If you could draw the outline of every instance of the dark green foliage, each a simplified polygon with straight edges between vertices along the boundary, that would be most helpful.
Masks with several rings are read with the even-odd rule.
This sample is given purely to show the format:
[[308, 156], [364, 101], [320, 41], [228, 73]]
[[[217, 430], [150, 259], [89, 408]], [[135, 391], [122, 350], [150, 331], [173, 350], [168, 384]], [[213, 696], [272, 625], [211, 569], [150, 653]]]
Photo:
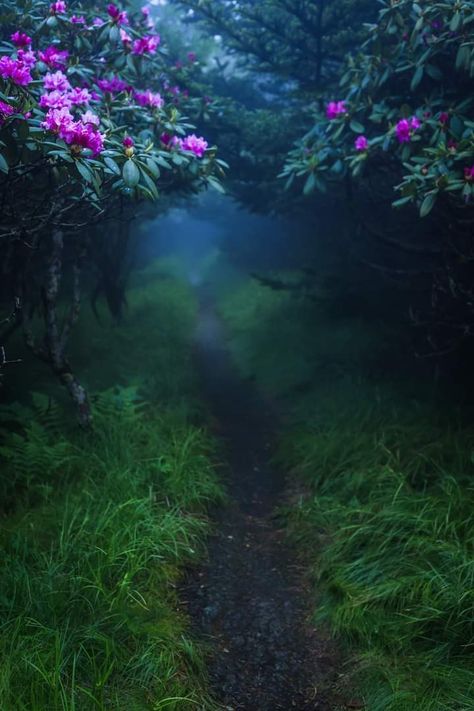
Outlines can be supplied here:
[[[187, 289], [163, 265], [139, 275], [140, 288], [132, 288], [128, 324], [119, 327], [111, 323], [102, 334], [92, 315], [82, 324], [83, 334], [88, 334], [89, 382], [94, 392], [94, 431], [78, 433], [54, 399], [33, 394], [31, 405], [2, 407], [1, 489], [3, 513], [0, 540], [3, 573], [0, 600], [1, 705], [10, 711], [69, 711], [215, 708], [207, 696], [203, 650], [188, 636], [184, 616], [177, 609], [176, 586], [184, 564], [192, 564], [201, 556], [208, 527], [206, 509], [223, 496], [213, 469], [213, 445], [205, 431], [191, 424], [188, 414], [195, 410], [189, 355], [194, 303]], [[159, 316], [165, 309], [167, 316], [166, 330]], [[97, 392], [115, 382], [124, 385]]]
[[253, 60], [253, 68], [263, 72], [275, 73], [284, 78], [297, 81], [306, 88], [318, 87], [334, 75], [334, 70], [343, 59], [346, 52], [356, 46], [359, 40], [357, 30], [364, 21], [369, 21], [375, 17], [374, 3], [369, 0], [323, 0], [316, 2], [309, 0], [265, 0], [257, 3], [252, 0], [242, 0], [236, 4], [233, 0], [224, 0], [217, 2], [210, 0], [177, 0], [177, 4], [192, 10], [194, 18], [203, 20], [211, 32], [223, 35], [229, 48], [248, 59]]

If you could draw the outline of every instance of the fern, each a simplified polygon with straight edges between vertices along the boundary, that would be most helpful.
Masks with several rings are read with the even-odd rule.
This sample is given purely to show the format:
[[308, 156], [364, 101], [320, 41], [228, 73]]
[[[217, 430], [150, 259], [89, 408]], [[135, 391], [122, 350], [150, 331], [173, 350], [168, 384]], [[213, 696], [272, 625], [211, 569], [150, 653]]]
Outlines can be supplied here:
[[0, 436], [3, 443], [0, 447], [0, 460], [2, 464], [0, 472], [0, 493], [4, 508], [10, 509], [16, 503], [32, 503], [40, 499], [47, 499], [52, 493], [59, 478], [67, 474], [75, 457], [74, 447], [60, 432], [60, 407], [41, 394], [32, 394], [33, 405], [31, 408], [16, 404], [0, 409]]

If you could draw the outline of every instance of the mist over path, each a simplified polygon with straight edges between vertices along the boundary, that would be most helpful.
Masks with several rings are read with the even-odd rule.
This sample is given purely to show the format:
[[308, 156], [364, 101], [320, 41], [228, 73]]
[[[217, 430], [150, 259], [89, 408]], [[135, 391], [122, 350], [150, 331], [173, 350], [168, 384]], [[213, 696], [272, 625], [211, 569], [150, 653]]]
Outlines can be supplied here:
[[272, 515], [277, 505], [283, 502], [285, 481], [271, 462], [277, 423], [270, 407], [249, 382], [243, 382], [234, 369], [225, 345], [225, 333], [209, 293], [204, 287], [199, 289], [200, 312], [196, 338], [196, 362], [200, 372], [204, 394], [214, 418], [214, 429], [224, 448], [223, 476], [231, 501], [217, 513], [217, 532], [210, 542], [208, 564], [189, 576], [181, 595], [198, 634], [209, 640], [212, 651], [209, 670], [212, 691], [225, 708], [252, 711], [271, 711], [275, 709], [328, 710], [334, 707], [331, 701], [331, 687], [337, 675], [335, 650], [324, 633], [310, 624], [311, 606], [310, 593], [294, 551], [285, 542], [283, 533]]

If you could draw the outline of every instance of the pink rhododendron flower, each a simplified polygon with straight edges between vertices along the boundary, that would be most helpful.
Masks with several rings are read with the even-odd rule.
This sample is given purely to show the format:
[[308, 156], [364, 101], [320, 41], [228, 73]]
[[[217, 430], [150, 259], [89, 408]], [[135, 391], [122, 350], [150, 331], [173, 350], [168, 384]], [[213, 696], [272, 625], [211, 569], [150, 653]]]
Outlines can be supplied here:
[[1, 100], [0, 101], [0, 125], [1, 125], [5, 122], [8, 117], [15, 113], [15, 108], [9, 104]]
[[189, 52], [187, 55], [188, 60], [191, 64], [192, 63], [196, 62], [197, 58], [197, 56], [195, 52]]
[[410, 119], [403, 119], [399, 121], [396, 125], [395, 130], [397, 138], [400, 143], [406, 143], [411, 141], [412, 136], [412, 132], [416, 130], [421, 127], [421, 121], [415, 116]]
[[42, 127], [56, 134], [61, 138], [77, 152], [79, 152], [83, 149], [90, 149], [95, 156], [103, 150], [104, 144], [104, 136], [96, 128], [93, 124], [81, 120], [75, 121], [67, 106], [61, 109], [51, 109], [47, 114], [44, 121], [42, 123]]
[[42, 108], [51, 109], [58, 109], [71, 106], [71, 102], [67, 94], [61, 91], [55, 90], [45, 94], [41, 95], [39, 102], [39, 106]]
[[132, 50], [134, 54], [138, 55], [149, 54], [154, 54], [160, 42], [160, 37], [157, 35], [153, 36], [145, 36], [134, 41]]
[[6, 56], [0, 57], [0, 76], [20, 86], [27, 86], [32, 80], [30, 72], [30, 67], [19, 61]]
[[397, 138], [400, 143], [409, 142], [411, 139], [411, 131], [410, 122], [406, 119], [401, 119], [397, 124], [395, 128]]
[[148, 90], [144, 92], [135, 92], [134, 97], [138, 104], [143, 107], [148, 106], [154, 108], [160, 108], [164, 105], [164, 101], [162, 97], [159, 93], [154, 93]]
[[127, 47], [131, 46], [132, 40], [131, 36], [122, 28], [120, 28], [120, 38], [123, 44], [127, 46]]
[[67, 8], [67, 6], [64, 0], [56, 0], [58, 1], [52, 3], [50, 6], [50, 10], [52, 14], [58, 14], [65, 13]]
[[57, 50], [54, 46], [50, 46], [43, 51], [38, 52], [39, 59], [51, 68], [54, 69], [61, 69], [65, 67], [70, 53], [66, 50]]
[[81, 16], [73, 15], [71, 18], [71, 22], [74, 24], [81, 25], [85, 25], [86, 23], [85, 17]]
[[63, 137], [67, 128], [75, 121], [68, 107], [65, 106], [57, 109], [55, 108], [50, 109], [47, 113], [45, 119], [40, 125], [47, 130], [59, 135]]
[[150, 9], [148, 5], [146, 5], [141, 8], [142, 15], [145, 22], [145, 26], [150, 29], [154, 28], [155, 24], [154, 20], [151, 18], [150, 13]]
[[98, 127], [100, 124], [100, 118], [95, 114], [89, 110], [88, 110], [82, 114], [81, 121], [85, 124], [89, 124], [93, 126]]
[[23, 48], [30, 47], [32, 43], [32, 39], [25, 33], [17, 31], [11, 35], [10, 39], [15, 45], [17, 47]]
[[183, 150], [189, 151], [194, 153], [197, 157], [202, 158], [204, 154], [208, 147], [208, 144], [203, 137], [198, 137], [194, 134], [191, 134], [183, 139], [181, 142], [181, 146]]
[[358, 136], [355, 140], [355, 147], [357, 151], [365, 151], [368, 149], [369, 145], [368, 140], [365, 136], [361, 135], [362, 136]]
[[92, 24], [95, 27], [99, 27], [103, 26], [104, 22], [103, 18], [97, 17], [93, 19]]
[[19, 49], [17, 53], [17, 57], [20, 62], [26, 66], [31, 68], [35, 66], [36, 62], [36, 57], [34, 52], [30, 50]]
[[106, 91], [112, 93], [118, 93], [126, 90], [129, 88], [127, 82], [116, 76], [109, 79], [101, 79], [97, 80], [97, 84], [102, 91]]
[[474, 164], [473, 166], [464, 168], [464, 174], [465, 180], [469, 181], [470, 182], [474, 180]]
[[129, 24], [128, 16], [126, 11], [120, 11], [118, 7], [112, 3], [107, 6], [107, 12], [109, 16], [110, 16], [114, 23], [121, 25], [121, 24], [125, 25]]
[[48, 91], [52, 91], [56, 90], [62, 92], [68, 91], [71, 87], [70, 83], [65, 74], [60, 70], [59, 70], [54, 73], [49, 72], [45, 75], [44, 80], [44, 86]]
[[163, 133], [160, 138], [161, 141], [165, 146], [170, 147], [177, 145], [180, 145], [180, 141], [177, 137], [167, 133]]
[[91, 95], [88, 89], [75, 87], [66, 95], [68, 99], [72, 105], [81, 105], [88, 104], [91, 100]]
[[347, 113], [346, 102], [344, 101], [339, 101], [337, 102], [330, 102], [327, 106], [326, 111], [326, 115], [328, 119], [333, 120], [339, 116]]
[[132, 138], [129, 136], [124, 137], [122, 144], [123, 143], [124, 148], [131, 148], [134, 146], [134, 142]]
[[441, 112], [439, 116], [439, 122], [444, 126], [448, 123], [449, 119], [449, 113], [447, 112]]

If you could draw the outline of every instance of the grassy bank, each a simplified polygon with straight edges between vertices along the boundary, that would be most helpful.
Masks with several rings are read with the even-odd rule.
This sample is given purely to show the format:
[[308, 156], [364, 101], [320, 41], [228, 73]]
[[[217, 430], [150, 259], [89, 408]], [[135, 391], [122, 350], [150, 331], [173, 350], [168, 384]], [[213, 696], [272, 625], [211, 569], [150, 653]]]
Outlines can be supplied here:
[[464, 418], [449, 405], [436, 405], [429, 386], [408, 380], [389, 367], [380, 369], [380, 342], [389, 343], [391, 336], [383, 326], [328, 314], [328, 308], [249, 282], [221, 297], [221, 310], [228, 324], [231, 349], [244, 375], [254, 378], [277, 402], [286, 419], [278, 459], [298, 492], [295, 503], [284, 513], [290, 535], [296, 540], [310, 565], [315, 587], [315, 615], [328, 621], [352, 651], [356, 660], [345, 683], [358, 688], [369, 711], [466, 711], [474, 708], [474, 578], [473, 463], [474, 429], [462, 423]]
[[[38, 365], [24, 371], [20, 403], [1, 407], [1, 488], [0, 551], [2, 559], [2, 589], [0, 597], [0, 708], [10, 711], [45, 711], [140, 710], [214, 708], [207, 695], [204, 654], [189, 635], [186, 620], [177, 608], [176, 586], [184, 566], [197, 560], [204, 550], [208, 506], [223, 496], [213, 468], [213, 444], [208, 435], [193, 423], [199, 408], [191, 362], [191, 343], [195, 306], [189, 289], [160, 264], [136, 276], [124, 322], [117, 327], [101, 312], [101, 327], [86, 309], [71, 357], [94, 396], [94, 432], [76, 432], [69, 404]], [[22, 379], [19, 370], [6, 387], [12, 391], [14, 377]], [[31, 389], [41, 390], [41, 394], [31, 396]]]

